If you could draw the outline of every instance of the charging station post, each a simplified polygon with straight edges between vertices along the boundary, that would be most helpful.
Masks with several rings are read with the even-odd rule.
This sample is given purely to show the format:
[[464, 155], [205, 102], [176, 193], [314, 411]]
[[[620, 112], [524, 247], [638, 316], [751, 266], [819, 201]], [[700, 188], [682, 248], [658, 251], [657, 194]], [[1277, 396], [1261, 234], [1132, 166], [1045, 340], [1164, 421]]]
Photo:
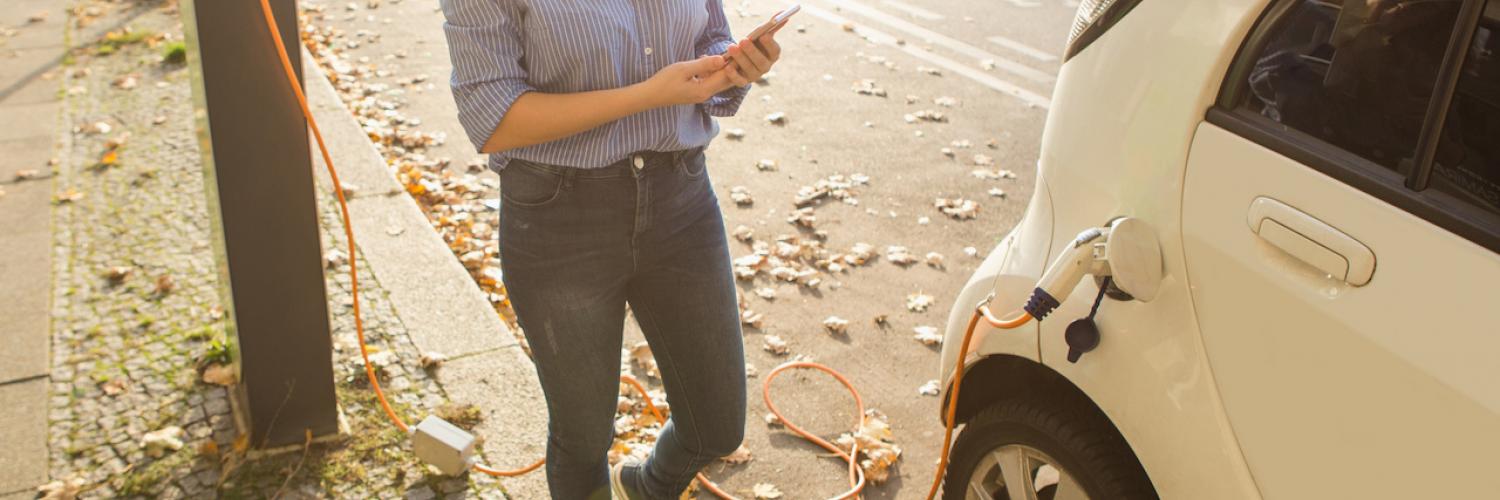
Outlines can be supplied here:
[[[233, 398], [237, 423], [257, 447], [301, 443], [306, 429], [316, 436], [337, 433], [338, 423], [332, 364], [332, 350], [313, 175], [306, 122], [288, 82], [256, 1], [181, 1], [195, 96], [195, 105], [210, 214], [228, 335], [240, 379]], [[270, 0], [293, 66], [301, 73], [296, 0]]]

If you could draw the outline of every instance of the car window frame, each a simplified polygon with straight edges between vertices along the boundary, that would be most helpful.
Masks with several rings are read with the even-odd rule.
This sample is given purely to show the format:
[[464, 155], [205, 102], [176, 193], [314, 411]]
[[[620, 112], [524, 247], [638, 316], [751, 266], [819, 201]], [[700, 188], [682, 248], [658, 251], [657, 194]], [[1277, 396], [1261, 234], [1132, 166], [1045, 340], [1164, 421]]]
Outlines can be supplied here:
[[[1463, 66], [1468, 57], [1468, 46], [1483, 14], [1486, 0], [1463, 0], [1438, 76], [1417, 143], [1414, 161], [1404, 162], [1400, 171], [1393, 170], [1320, 139], [1239, 107], [1248, 90], [1248, 78], [1257, 58], [1270, 41], [1270, 33], [1301, 0], [1273, 0], [1258, 19], [1234, 56], [1215, 103], [1206, 113], [1205, 120], [1211, 123], [1390, 204], [1495, 253], [1500, 253], [1500, 216], [1430, 187], [1427, 182], [1433, 169], [1433, 151], [1445, 124]], [[1459, 54], [1452, 57], [1456, 46]]]

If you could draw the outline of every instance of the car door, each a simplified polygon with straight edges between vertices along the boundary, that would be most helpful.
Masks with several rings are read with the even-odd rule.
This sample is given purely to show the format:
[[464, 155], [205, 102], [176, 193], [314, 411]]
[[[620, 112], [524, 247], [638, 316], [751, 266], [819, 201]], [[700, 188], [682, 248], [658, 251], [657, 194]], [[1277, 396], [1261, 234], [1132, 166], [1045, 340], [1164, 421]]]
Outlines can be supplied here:
[[1219, 100], [1196, 131], [1184, 182], [1183, 237], [1191, 293], [1209, 361], [1234, 433], [1261, 493], [1268, 498], [1496, 498], [1500, 487], [1500, 313], [1500, 74], [1495, 65], [1500, 0], [1382, 0], [1316, 1], [1274, 1], [1236, 55]]

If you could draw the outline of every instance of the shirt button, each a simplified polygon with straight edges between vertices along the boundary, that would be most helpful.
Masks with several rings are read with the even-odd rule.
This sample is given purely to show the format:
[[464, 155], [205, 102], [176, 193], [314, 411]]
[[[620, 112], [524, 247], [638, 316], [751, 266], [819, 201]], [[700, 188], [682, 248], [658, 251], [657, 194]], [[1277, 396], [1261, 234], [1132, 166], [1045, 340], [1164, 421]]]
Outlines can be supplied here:
[[652, 55], [654, 50], [650, 47], [646, 47], [645, 49], [644, 47], [644, 54], [648, 56]]
[[644, 159], [638, 155], [633, 158], [633, 164], [635, 168], [640, 169], [644, 167], [645, 163]]

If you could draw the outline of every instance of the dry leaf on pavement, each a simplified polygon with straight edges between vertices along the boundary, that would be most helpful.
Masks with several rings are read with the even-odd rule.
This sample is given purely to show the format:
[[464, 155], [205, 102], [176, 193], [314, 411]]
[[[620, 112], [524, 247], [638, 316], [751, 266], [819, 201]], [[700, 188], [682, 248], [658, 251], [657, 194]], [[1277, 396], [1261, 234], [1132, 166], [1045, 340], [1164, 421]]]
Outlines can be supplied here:
[[753, 492], [754, 498], [768, 500], [781, 498], [783, 496], [782, 492], [773, 485], [769, 483], [758, 483], [754, 485], [752, 492]]
[[779, 336], [770, 334], [766, 334], [763, 340], [763, 349], [776, 355], [785, 355], [788, 351], [788, 344]]
[[925, 312], [930, 306], [934, 304], [935, 300], [932, 296], [921, 293], [909, 294], [907, 298], [906, 307], [913, 312]]
[[631, 348], [630, 352], [632, 363], [640, 367], [646, 374], [650, 378], [656, 379], [660, 377], [659, 367], [652, 354], [652, 350], [647, 342], [640, 342]]
[[748, 448], [742, 444], [738, 449], [729, 455], [720, 458], [721, 461], [733, 465], [737, 465], [746, 463], [752, 460], [753, 456]]
[[832, 334], [843, 335], [847, 335], [848, 332], [849, 320], [834, 316], [830, 316], [823, 321], [823, 325], [828, 332]]
[[915, 334], [914, 338], [918, 341], [925, 345], [932, 346], [941, 344], [943, 339], [935, 327], [927, 326], [919, 326], [914, 328]]
[[232, 367], [228, 365], [218, 364], [213, 364], [204, 369], [202, 380], [206, 383], [222, 386], [232, 386], [236, 381], [236, 376]]

